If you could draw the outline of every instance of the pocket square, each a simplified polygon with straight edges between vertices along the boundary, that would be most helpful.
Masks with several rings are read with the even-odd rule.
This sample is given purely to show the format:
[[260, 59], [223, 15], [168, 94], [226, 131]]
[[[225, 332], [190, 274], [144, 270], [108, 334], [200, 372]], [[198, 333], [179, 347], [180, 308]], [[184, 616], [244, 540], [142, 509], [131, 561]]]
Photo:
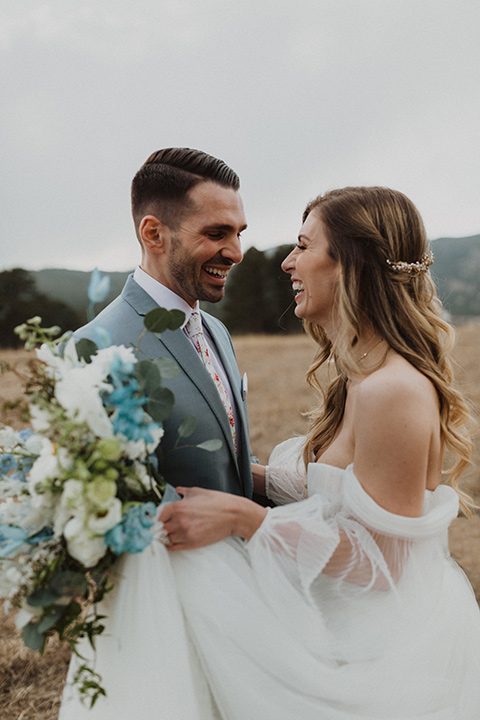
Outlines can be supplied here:
[[247, 395], [248, 391], [248, 380], [247, 375], [248, 374], [244, 373], [241, 382], [241, 395], [243, 400], [246, 400]]

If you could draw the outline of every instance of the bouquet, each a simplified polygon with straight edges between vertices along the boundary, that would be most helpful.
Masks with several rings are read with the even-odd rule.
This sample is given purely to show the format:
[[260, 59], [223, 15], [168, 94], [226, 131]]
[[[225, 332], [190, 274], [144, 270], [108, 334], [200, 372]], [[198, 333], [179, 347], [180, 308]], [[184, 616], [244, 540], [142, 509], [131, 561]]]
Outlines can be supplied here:
[[[162, 378], [172, 378], [179, 372], [175, 362], [169, 359], [139, 360], [139, 346], [144, 333], [178, 329], [184, 320], [183, 313], [156, 308], [145, 317], [145, 327], [136, 349], [117, 346], [99, 348], [90, 340], [77, 341], [67, 334], [57, 338], [59, 328], [42, 328], [38, 316], [15, 329], [29, 349], [37, 348], [26, 390], [30, 398], [28, 409], [31, 428], [19, 431], [0, 425], [0, 596], [5, 599], [6, 610], [16, 610], [16, 625], [23, 630], [23, 640], [28, 647], [42, 652], [50, 635], [67, 642], [76, 655], [78, 639], [87, 637], [94, 648], [95, 638], [104, 629], [97, 605], [112, 586], [110, 569], [121, 552], [140, 553], [153, 539], [151, 529], [165, 486], [154, 451], [163, 437], [163, 422], [173, 412], [174, 394], [162, 384]], [[74, 681], [83, 697], [92, 705], [103, 691], [100, 678], [85, 661], [79, 668]], [[195, 430], [195, 416], [186, 416], [178, 428], [178, 438], [186, 437]], [[197, 447], [210, 451], [217, 449], [222, 441], [210, 440]]]

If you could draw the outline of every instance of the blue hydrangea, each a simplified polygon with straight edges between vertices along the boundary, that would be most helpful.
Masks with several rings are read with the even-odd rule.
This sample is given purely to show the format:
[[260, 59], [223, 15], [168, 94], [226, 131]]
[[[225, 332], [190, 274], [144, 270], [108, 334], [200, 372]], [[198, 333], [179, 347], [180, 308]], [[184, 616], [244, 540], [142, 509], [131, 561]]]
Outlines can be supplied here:
[[149, 420], [144, 411], [145, 397], [138, 394], [139, 386], [137, 380], [131, 378], [134, 370], [134, 363], [122, 360], [121, 356], [116, 356], [111, 367], [109, 379], [114, 388], [103, 400], [105, 406], [115, 410], [112, 420], [113, 427], [115, 434], [121, 434], [128, 440], [134, 441], [143, 440], [148, 444], [154, 441], [151, 432], [159, 426]]
[[104, 301], [110, 290], [110, 277], [107, 275], [102, 275], [100, 271], [96, 267], [91, 274], [88, 292], [88, 298], [93, 305]]
[[0, 458], [0, 474], [4, 475], [17, 468], [17, 461], [14, 455], [10, 453], [4, 453]]
[[152, 527], [155, 521], [156, 511], [155, 503], [149, 502], [138, 505], [131, 506], [125, 513], [120, 523], [106, 533], [105, 538], [105, 544], [112, 549], [115, 554], [119, 555], [124, 552], [135, 553], [140, 552], [151, 543], [154, 535], [147, 529]]
[[0, 525], [0, 558], [6, 558], [11, 556], [28, 541], [28, 534], [21, 528], [14, 526], [4, 525]]

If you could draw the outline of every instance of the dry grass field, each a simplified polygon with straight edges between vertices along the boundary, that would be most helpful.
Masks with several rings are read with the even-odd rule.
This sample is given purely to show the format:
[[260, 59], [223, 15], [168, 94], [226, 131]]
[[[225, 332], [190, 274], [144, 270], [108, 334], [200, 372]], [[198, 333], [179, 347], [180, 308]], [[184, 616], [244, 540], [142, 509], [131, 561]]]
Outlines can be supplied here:
[[[304, 381], [305, 372], [311, 361], [314, 347], [306, 337], [245, 336], [234, 339], [240, 371], [248, 373], [250, 424], [252, 448], [262, 463], [266, 462], [273, 446], [282, 440], [305, 431], [307, 421], [304, 415], [316, 400]], [[0, 720], [54, 720], [57, 716], [60, 696], [68, 662], [68, 651], [53, 643], [43, 658], [28, 651], [18, 637], [11, 618], [5, 616], [0, 607]], [[459, 367], [458, 378], [476, 412], [480, 415], [480, 326], [471, 323], [459, 329], [456, 354]], [[452, 553], [466, 571], [480, 600], [480, 516], [467, 520], [459, 517], [453, 524], [450, 535]], [[0, 407], [15, 400], [22, 385], [11, 372], [0, 377]], [[476, 467], [465, 480], [465, 487], [480, 503], [480, 451], [477, 451]], [[16, 361], [20, 370], [26, 361], [25, 354], [0, 351], [0, 361]], [[18, 424], [19, 408], [12, 408], [0, 415], [1, 422]]]

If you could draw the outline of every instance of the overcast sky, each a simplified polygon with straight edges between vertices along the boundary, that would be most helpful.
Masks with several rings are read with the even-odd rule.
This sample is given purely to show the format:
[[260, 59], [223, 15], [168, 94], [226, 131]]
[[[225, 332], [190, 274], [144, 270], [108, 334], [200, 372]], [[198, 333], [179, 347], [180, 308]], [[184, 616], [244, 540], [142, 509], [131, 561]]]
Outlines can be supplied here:
[[169, 146], [190, 146], [221, 157], [239, 173], [249, 227], [244, 235], [245, 247], [265, 248], [295, 240], [303, 207], [309, 199], [328, 188], [364, 184], [384, 184], [406, 192], [421, 210], [430, 238], [480, 234], [480, 0], [135, 0], [0, 0], [0, 219], [1, 267], [129, 270], [140, 259], [128, 208], [131, 177], [152, 151]]

